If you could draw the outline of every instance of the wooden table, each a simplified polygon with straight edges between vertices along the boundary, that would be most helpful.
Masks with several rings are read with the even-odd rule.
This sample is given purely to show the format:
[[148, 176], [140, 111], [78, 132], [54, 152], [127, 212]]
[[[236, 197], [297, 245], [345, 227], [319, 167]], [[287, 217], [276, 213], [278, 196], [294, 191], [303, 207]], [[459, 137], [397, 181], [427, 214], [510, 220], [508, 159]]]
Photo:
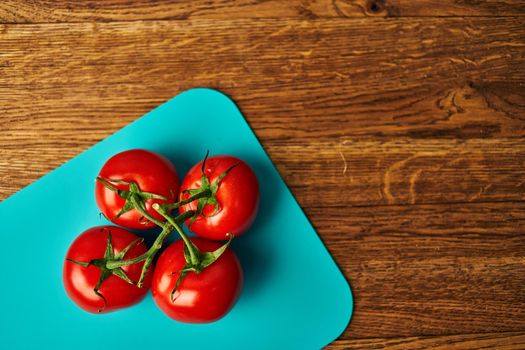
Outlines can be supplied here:
[[1, 0], [0, 13], [0, 198], [5, 198], [184, 89], [201, 86], [221, 89], [236, 101], [356, 292], [353, 324], [330, 347], [336, 348], [442, 349], [525, 348], [525, 2], [517, 0], [468, 1], [464, 0], [299, 0], [89, 1]]

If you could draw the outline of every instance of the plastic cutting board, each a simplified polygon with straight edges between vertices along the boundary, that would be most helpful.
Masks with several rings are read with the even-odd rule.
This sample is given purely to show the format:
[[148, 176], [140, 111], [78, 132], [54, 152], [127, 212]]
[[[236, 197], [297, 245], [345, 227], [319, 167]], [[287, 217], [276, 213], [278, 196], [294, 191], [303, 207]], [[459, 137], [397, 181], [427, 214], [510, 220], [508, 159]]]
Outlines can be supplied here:
[[[4, 349], [191, 349], [318, 349], [336, 339], [349, 323], [353, 302], [350, 287], [235, 104], [225, 95], [211, 89], [192, 89], [177, 96], [89, 149], [4, 201], [0, 205], [1, 232], [3, 256], [0, 295], [0, 347]], [[94, 197], [94, 179], [103, 163], [114, 154], [130, 148], [144, 148], [161, 153], [173, 162], [182, 178], [190, 166], [201, 160], [208, 148], [212, 155], [231, 154], [243, 159], [256, 171], [261, 187], [261, 207], [254, 226], [246, 235], [234, 240], [233, 247], [240, 259], [245, 275], [245, 285], [239, 301], [229, 314], [218, 322], [204, 325], [190, 325], [175, 322], [163, 314], [155, 305], [150, 294], [137, 306], [109, 314], [93, 315], [80, 310], [68, 299], [63, 288], [61, 276], [64, 257], [69, 245], [79, 233], [92, 226], [108, 224], [99, 214]], [[152, 232], [141, 234], [151, 241]]]

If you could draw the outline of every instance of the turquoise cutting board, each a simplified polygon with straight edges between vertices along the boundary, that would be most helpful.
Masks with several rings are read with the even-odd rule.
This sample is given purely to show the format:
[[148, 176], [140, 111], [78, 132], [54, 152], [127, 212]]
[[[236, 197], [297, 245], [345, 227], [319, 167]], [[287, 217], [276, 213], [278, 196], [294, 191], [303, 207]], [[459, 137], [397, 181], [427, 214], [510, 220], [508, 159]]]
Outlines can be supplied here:
[[[0, 208], [2, 251], [3, 256], [0, 295], [0, 347], [4, 349], [188, 349], [190, 345], [195, 349], [317, 349], [329, 343], [340, 335], [349, 322], [353, 306], [350, 287], [235, 104], [221, 93], [208, 89], [193, 89], [179, 95], [104, 140], [1, 203]], [[245, 160], [256, 172], [261, 185], [261, 207], [253, 228], [244, 236], [235, 240], [233, 246], [242, 264], [245, 276], [245, 285], [239, 301], [227, 316], [215, 323], [203, 325], [190, 325], [175, 322], [164, 315], [155, 305], [150, 294], [139, 305], [117, 312], [100, 315], [89, 314], [76, 307], [65, 294], [61, 278], [63, 259], [69, 245], [79, 233], [90, 227], [107, 223], [99, 214], [94, 197], [94, 180], [102, 164], [113, 154], [132, 148], [143, 148], [159, 152], [173, 161], [182, 177], [190, 166], [202, 159], [207, 149], [213, 154], [232, 154]], [[151, 239], [153, 232], [145, 232], [144, 237]]]

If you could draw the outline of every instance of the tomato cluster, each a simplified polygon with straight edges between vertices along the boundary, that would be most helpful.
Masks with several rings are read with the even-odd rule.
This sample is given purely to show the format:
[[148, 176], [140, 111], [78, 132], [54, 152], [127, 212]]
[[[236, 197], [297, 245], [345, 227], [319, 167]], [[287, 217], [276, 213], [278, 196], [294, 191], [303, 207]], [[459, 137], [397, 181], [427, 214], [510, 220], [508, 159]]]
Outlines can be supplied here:
[[[244, 161], [231, 156], [207, 157], [189, 170], [179, 188], [179, 177], [174, 165], [161, 155], [147, 150], [133, 149], [116, 154], [105, 163], [96, 179], [95, 196], [101, 213], [111, 222], [120, 226], [102, 226], [90, 228], [77, 237], [68, 250], [63, 269], [63, 282], [67, 294], [80, 308], [93, 313], [105, 313], [134, 305], [144, 298], [150, 287], [156, 304], [165, 314], [178, 321], [192, 323], [207, 323], [220, 319], [232, 308], [239, 296], [243, 285], [243, 273], [239, 260], [229, 245], [232, 239], [245, 233], [254, 221], [259, 205], [259, 188], [255, 173]], [[141, 238], [126, 229], [149, 229], [156, 226], [162, 228], [151, 247], [147, 247]], [[181, 238], [165, 249], [154, 265], [153, 260], [171, 231], [176, 231]], [[182, 228], [183, 223], [199, 237], [188, 237]]]

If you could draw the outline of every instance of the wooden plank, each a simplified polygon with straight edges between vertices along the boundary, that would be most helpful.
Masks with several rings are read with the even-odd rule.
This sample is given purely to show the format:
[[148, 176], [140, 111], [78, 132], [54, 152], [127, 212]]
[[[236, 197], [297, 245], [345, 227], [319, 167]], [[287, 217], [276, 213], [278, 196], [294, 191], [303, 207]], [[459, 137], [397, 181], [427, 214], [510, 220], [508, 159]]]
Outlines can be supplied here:
[[[238, 20], [212, 20], [79, 24], [4, 25], [0, 27], [0, 170], [0, 196], [4, 198], [91, 145], [184, 89], [196, 86], [210, 86], [223, 90], [236, 100], [265, 146], [291, 141], [308, 145], [313, 139], [340, 142], [373, 138], [378, 142], [393, 137], [411, 139], [419, 146], [427, 147], [423, 140], [442, 139], [521, 138], [525, 135], [525, 89], [525, 20], [518, 18], [473, 18], [469, 19], [394, 19], [387, 20], [335, 19], [314, 21]], [[464, 146], [467, 155], [474, 154], [478, 145], [485, 147], [474, 159], [482, 163], [486, 152], [493, 166], [501, 154], [496, 143], [473, 141], [479, 144], [428, 144], [432, 152], [441, 152], [440, 146], [459, 156]], [[510, 169], [481, 170], [483, 176], [492, 176], [494, 171], [506, 172], [507, 186], [521, 174], [517, 169], [519, 158], [513, 160], [502, 154]], [[367, 204], [410, 201], [405, 188], [403, 194], [391, 193], [396, 198], [379, 200], [379, 187]], [[409, 141], [400, 141], [396, 162], [415, 155], [416, 149], [410, 149]], [[331, 176], [340, 171], [343, 162], [335, 151], [321, 151], [333, 162]], [[358, 158], [347, 145], [349, 172], [355, 173]], [[476, 193], [470, 180], [466, 196], [455, 195], [453, 201], [467, 200]], [[508, 140], [506, 148], [514, 146], [517, 158], [521, 155], [522, 144]], [[412, 169], [422, 160], [416, 157], [404, 163], [404, 169]], [[521, 199], [521, 184], [510, 199]], [[414, 200], [443, 200], [427, 195]], [[501, 193], [485, 199], [500, 200], [506, 195]], [[311, 147], [332, 147], [336, 144], [320, 144]], [[384, 170], [388, 163], [383, 162], [375, 170]], [[349, 203], [365, 203], [360, 199]]]
[[349, 340], [337, 340], [325, 349], [360, 349], [364, 350], [371, 349], [402, 350], [414, 350], [418, 349], [437, 350], [450, 350], [448, 349], [461, 350], [496, 349], [503, 350], [516, 350], [525, 348], [525, 333], [521, 332], [515, 332], [511, 333], [493, 333], [467, 334], [447, 336], [431, 337], [414, 337], [381, 339], [377, 338]]
[[268, 152], [301, 204], [306, 207], [325, 206], [350, 206], [388, 204], [444, 203], [503, 201], [525, 201], [525, 141], [516, 139], [471, 139], [462, 141], [443, 139], [398, 139], [392, 140], [344, 139], [338, 142], [283, 143], [265, 142]]
[[[318, 206], [329, 207], [393, 204], [449, 203], [505, 201], [525, 201], [525, 141], [518, 139], [472, 139], [464, 141], [453, 141], [446, 139], [397, 139], [392, 141], [347, 139], [339, 142], [321, 141], [306, 143], [281, 143], [273, 141], [264, 142], [265, 148], [302, 206], [310, 208]], [[32, 143], [25, 142], [24, 148], [17, 146], [14, 141], [0, 142], [0, 167], [3, 171], [2, 189], [6, 196], [38, 174], [51, 170], [53, 163], [75, 155], [76, 149], [66, 150], [63, 145], [37, 140]], [[72, 145], [71, 140], [64, 145]], [[89, 146], [86, 141], [81, 145]]]
[[306, 212], [355, 291], [355, 311], [351, 325], [344, 333], [342, 339], [435, 335], [515, 331], [525, 331], [525, 292], [522, 287], [525, 282], [525, 235], [525, 203], [492, 203], [365, 207], [307, 208]]
[[486, 0], [479, 3], [465, 0], [424, 0], [414, 1], [392, 0], [291, 0], [285, 1], [271, 0], [267, 1], [245, 0], [200, 0], [186, 1], [158, 0], [154, 1], [142, 0], [132, 2], [123, 0], [72, 1], [68, 0], [3, 0], [0, 4], [0, 23], [78, 22], [89, 21], [124, 21], [170, 19], [194, 19], [198, 18], [215, 19], [250, 18], [286, 18], [303, 19], [365, 17], [446, 16], [524, 16], [525, 6], [521, 0]]

